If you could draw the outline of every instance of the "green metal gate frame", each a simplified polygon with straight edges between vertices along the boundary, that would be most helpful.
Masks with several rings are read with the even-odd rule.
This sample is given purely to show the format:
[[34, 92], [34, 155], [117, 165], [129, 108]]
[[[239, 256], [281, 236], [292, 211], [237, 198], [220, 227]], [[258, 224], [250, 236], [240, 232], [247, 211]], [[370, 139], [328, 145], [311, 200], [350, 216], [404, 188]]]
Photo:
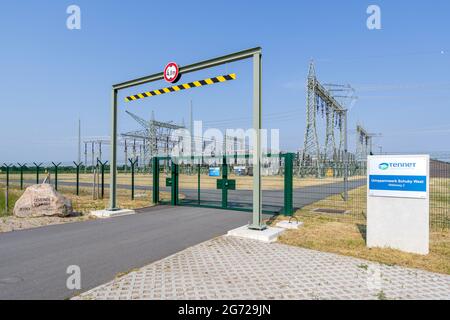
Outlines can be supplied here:
[[[216, 188], [222, 190], [222, 195], [221, 206], [210, 205], [201, 203], [200, 174], [201, 176], [201, 164], [197, 164], [197, 201], [193, 201], [188, 203], [179, 200], [179, 165], [172, 161], [171, 157], [154, 157], [152, 161], [153, 186], [152, 197], [154, 204], [169, 204], [175, 206], [182, 206], [203, 207], [219, 209], [226, 209], [230, 210], [251, 212], [253, 209], [228, 206], [228, 190], [236, 190], [236, 180], [228, 178], [228, 165], [226, 161], [227, 156], [223, 156], [222, 169], [222, 175], [221, 179], [217, 179], [217, 183]], [[285, 163], [284, 170], [284, 204], [281, 210], [277, 212], [263, 209], [263, 213], [272, 214], [282, 214], [286, 216], [293, 216], [294, 212], [293, 201], [293, 167], [294, 153], [285, 153], [278, 156], [284, 159]], [[160, 188], [160, 160], [171, 160], [171, 174], [170, 178], [166, 178], [166, 187], [171, 186], [171, 198], [170, 202], [161, 200], [159, 196]], [[244, 156], [248, 159], [248, 154]]]
[[[261, 87], [262, 81], [262, 49], [259, 47], [254, 48], [207, 60], [180, 67], [179, 74], [185, 74], [218, 66], [242, 60], [251, 59], [253, 66], [253, 128], [255, 131], [255, 143], [253, 152], [255, 156], [254, 161], [255, 168], [253, 178], [253, 211], [252, 222], [247, 228], [257, 230], [263, 230], [268, 227], [262, 222], [261, 179], [261, 168], [260, 163], [262, 152], [261, 148], [262, 110], [262, 91]], [[109, 211], [115, 211], [119, 210], [116, 203], [117, 189], [117, 129], [118, 103], [117, 99], [119, 91], [144, 84], [164, 79], [163, 71], [158, 73], [116, 84], [112, 86], [111, 97], [112, 102], [111, 105], [112, 121], [111, 130], [111, 153], [110, 160], [111, 164], [110, 187], [110, 198]]]

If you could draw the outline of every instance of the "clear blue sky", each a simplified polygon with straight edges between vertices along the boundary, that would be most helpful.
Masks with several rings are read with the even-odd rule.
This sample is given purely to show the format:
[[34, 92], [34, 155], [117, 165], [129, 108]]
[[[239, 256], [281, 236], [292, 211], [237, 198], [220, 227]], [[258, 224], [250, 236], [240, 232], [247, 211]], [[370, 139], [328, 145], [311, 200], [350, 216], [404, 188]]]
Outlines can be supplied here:
[[[281, 145], [283, 149], [296, 150], [302, 147], [305, 121], [305, 82], [309, 60], [314, 57], [319, 80], [323, 82], [351, 83], [356, 89], [359, 99], [349, 115], [350, 149], [354, 150], [354, 129], [358, 121], [371, 132], [384, 134], [374, 142], [386, 151], [450, 151], [450, 139], [450, 2], [446, 0], [424, 1], [276, 1], [171, 1], [170, 5], [160, 1], [67, 1], [41, 0], [37, 1], [3, 1], [0, 10], [0, 118], [0, 161], [69, 161], [77, 158], [77, 120], [81, 117], [84, 136], [109, 136], [110, 112], [110, 86], [115, 83], [161, 71], [166, 62], [174, 60], [182, 65], [255, 46], [263, 46], [263, 100], [264, 126], [281, 129]], [[251, 98], [251, 65], [247, 62], [242, 62], [187, 76], [182, 80], [195, 80], [228, 72], [237, 72], [238, 81], [149, 99], [131, 104], [120, 103], [120, 132], [137, 128], [123, 110], [129, 110], [149, 119], [152, 109], [159, 120], [189, 121], [189, 100], [194, 102], [196, 119], [211, 122], [250, 116]], [[380, 5], [382, 12], [382, 30], [369, 31], [366, 26], [366, 8], [371, 4]], [[66, 9], [71, 3], [81, 7], [82, 30], [66, 29]], [[250, 118], [220, 123], [230, 126], [250, 127]], [[164, 83], [155, 83], [141, 88], [146, 90], [162, 87]], [[138, 89], [127, 93], [138, 93]]]

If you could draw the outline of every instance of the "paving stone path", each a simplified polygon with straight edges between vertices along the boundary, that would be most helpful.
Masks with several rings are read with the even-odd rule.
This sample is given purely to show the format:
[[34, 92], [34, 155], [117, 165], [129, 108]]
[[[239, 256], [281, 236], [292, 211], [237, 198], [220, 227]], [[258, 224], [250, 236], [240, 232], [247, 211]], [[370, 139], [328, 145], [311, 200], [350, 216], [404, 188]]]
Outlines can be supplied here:
[[450, 276], [412, 269], [369, 262], [364, 260], [290, 246], [277, 243], [268, 244], [255, 241], [226, 236], [222, 236], [194, 246], [146, 266], [82, 294], [73, 299], [265, 299], [450, 299]]

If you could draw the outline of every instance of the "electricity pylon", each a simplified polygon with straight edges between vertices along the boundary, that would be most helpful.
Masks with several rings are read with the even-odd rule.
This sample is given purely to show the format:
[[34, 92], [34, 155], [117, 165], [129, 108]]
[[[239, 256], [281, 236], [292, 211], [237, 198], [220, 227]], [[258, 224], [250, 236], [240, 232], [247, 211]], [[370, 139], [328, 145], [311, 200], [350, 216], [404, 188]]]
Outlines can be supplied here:
[[[347, 111], [338, 100], [334, 97], [332, 93], [319, 82], [316, 77], [314, 63], [311, 62], [309, 68], [307, 86], [306, 124], [302, 162], [303, 166], [308, 165], [312, 165], [316, 167], [317, 171], [317, 175], [321, 176], [321, 164], [328, 160], [335, 160], [337, 155], [346, 143], [346, 135], [344, 123], [346, 123]], [[317, 114], [320, 112], [326, 116], [326, 126], [324, 152], [321, 153], [319, 140], [317, 130]], [[339, 151], [336, 149], [335, 134], [336, 125], [339, 127], [340, 133]]]

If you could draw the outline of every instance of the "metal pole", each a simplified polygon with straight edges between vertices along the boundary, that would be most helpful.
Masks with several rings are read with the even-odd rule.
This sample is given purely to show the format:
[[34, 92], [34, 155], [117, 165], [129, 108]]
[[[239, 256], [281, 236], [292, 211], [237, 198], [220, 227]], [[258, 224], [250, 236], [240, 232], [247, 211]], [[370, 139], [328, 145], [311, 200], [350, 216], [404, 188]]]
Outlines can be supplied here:
[[34, 162], [33, 163], [36, 167], [36, 184], [39, 184], [39, 171], [40, 167], [42, 164], [43, 163], [37, 164]]
[[5, 210], [6, 214], [8, 214], [9, 208], [9, 167], [6, 167], [7, 175], [7, 179], [5, 191]]
[[171, 178], [171, 205], [175, 206], [178, 205], [179, 200], [179, 196], [178, 191], [179, 193], [178, 184], [178, 179], [179, 169], [178, 164], [176, 164], [172, 159], [171, 166], [172, 171]]
[[[142, 149], [142, 145], [139, 145], [139, 155], [140, 159], [143, 159]], [[138, 170], [139, 172], [139, 168], [142, 167], [142, 160], [141, 163], [138, 163]]]
[[79, 163], [73, 162], [75, 164], [76, 168], [76, 195], [79, 195], [79, 181], [80, 167], [82, 163], [83, 162], [77, 162]]
[[97, 159], [97, 164], [100, 164], [101, 176], [101, 197], [103, 200], [104, 196], [104, 182], [105, 166], [107, 165], [108, 161], [103, 162], [99, 159]]
[[100, 199], [100, 170], [98, 162], [98, 158], [97, 160], [96, 169], [96, 185], [97, 199]]
[[227, 208], [228, 200], [228, 188], [227, 184], [228, 180], [228, 167], [226, 158], [226, 153], [224, 153], [222, 163], [222, 208]]
[[146, 149], [146, 139], [143, 139], [143, 143], [142, 147], [143, 153], [142, 152], [141, 156], [143, 160], [141, 161], [144, 173], [147, 167], [146, 164], [147, 166]]
[[81, 121], [82, 120], [78, 119], [78, 163], [82, 162], [81, 161]]
[[9, 189], [8, 185], [5, 189], [5, 213], [8, 214], [9, 200], [8, 202], [9, 198]]
[[124, 152], [125, 160], [124, 169], [124, 173], [127, 173], [127, 164], [128, 156], [127, 145], [127, 141], [125, 138], [124, 143]]
[[261, 201], [262, 197], [261, 182], [261, 126], [262, 128], [261, 113], [262, 106], [261, 97], [262, 68], [261, 57], [261, 53], [260, 52], [253, 54], [253, 126], [255, 139], [253, 151], [253, 215], [252, 224], [248, 226], [250, 229], [263, 230], [267, 228], [262, 222], [262, 205]]
[[9, 203], [8, 205], [9, 195], [9, 165], [4, 164], [4, 166], [6, 169], [6, 180], [5, 197], [5, 210], [6, 214], [8, 213], [8, 209]]
[[110, 201], [109, 210], [117, 210], [116, 203], [117, 178], [116, 174], [117, 168], [117, 90], [113, 88], [112, 93], [112, 111], [111, 109], [112, 114], [111, 135], [111, 154], [110, 159], [111, 163], [110, 170]]
[[58, 165], [56, 165], [56, 164], [52, 162], [55, 168], [55, 190], [58, 190]]
[[293, 215], [293, 162], [294, 154], [292, 153], [288, 153], [285, 155], [284, 186], [284, 215], [291, 216]]
[[93, 169], [93, 178], [92, 193], [93, 200], [96, 200], [96, 194], [95, 190], [96, 182], [96, 171], [94, 167]]
[[61, 163], [56, 164], [53, 162], [51, 163], [54, 165], [55, 169], [55, 190], [58, 190], [58, 168]]
[[348, 137], [347, 122], [347, 118], [348, 112], [346, 109], [344, 112], [344, 201], [348, 201]]
[[134, 196], [135, 180], [134, 173], [135, 175], [135, 164], [137, 163], [138, 159], [138, 158], [134, 159], [129, 159], [131, 167], [131, 199], [134, 200]]
[[6, 180], [5, 197], [5, 213], [8, 214], [9, 208], [9, 172], [11, 165], [4, 164], [4, 166], [6, 169]]
[[23, 168], [21, 165], [20, 170], [20, 190], [23, 190]]
[[76, 187], [76, 194], [79, 195], [79, 179], [80, 169], [81, 161], [77, 167], [77, 172]]
[[94, 167], [95, 167], [94, 163], [95, 153], [95, 143], [96, 142], [92, 141], [91, 146], [91, 160], [92, 170], [94, 173]]
[[102, 175], [102, 183], [101, 181], [102, 185], [101, 190], [102, 200], [104, 197], [104, 174], [106, 162], [101, 165]]
[[155, 156], [153, 159], [153, 163], [152, 167], [153, 171], [153, 202], [154, 204], [158, 204], [159, 202], [159, 158]]
[[20, 169], [20, 189], [23, 190], [23, 171], [25, 166], [26, 166], [25, 162], [24, 164], [16, 163], [19, 165]]
[[80, 169], [79, 165], [76, 164], [76, 193], [78, 197], [79, 194], [79, 169]]
[[201, 197], [200, 199], [201, 189], [201, 165], [199, 162], [198, 167], [198, 205], [200, 205], [201, 201], [200, 202]]
[[87, 160], [88, 162], [87, 157], [87, 144], [85, 141], [85, 152], [84, 150], [85, 154], [85, 159], [84, 164], [85, 162], [84, 170], [85, 175], [87, 172], [87, 162], [88, 164]]

